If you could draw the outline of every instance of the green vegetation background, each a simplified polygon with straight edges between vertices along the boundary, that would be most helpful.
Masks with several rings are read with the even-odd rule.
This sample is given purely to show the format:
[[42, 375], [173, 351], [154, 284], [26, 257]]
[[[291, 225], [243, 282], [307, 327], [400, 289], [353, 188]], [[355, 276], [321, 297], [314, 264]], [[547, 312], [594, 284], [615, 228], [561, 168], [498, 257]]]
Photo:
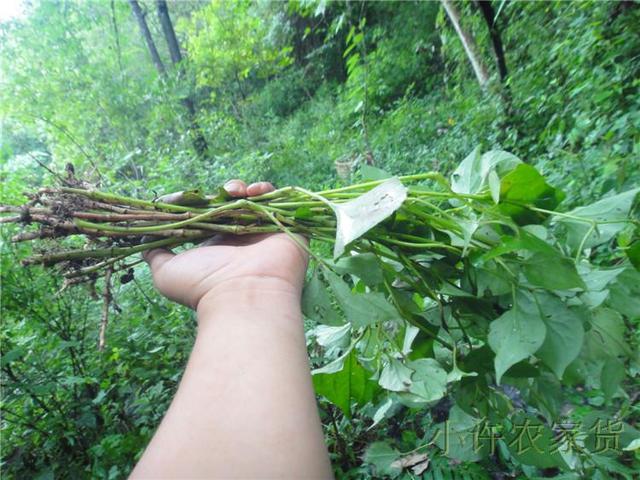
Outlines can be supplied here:
[[[152, 61], [127, 1], [34, 1], [24, 17], [0, 25], [0, 86], [2, 203], [24, 202], [23, 192], [55, 181], [43, 166], [62, 172], [69, 161], [85, 179], [142, 199], [195, 187], [212, 190], [231, 177], [318, 189], [350, 181], [338, 178], [334, 161], [354, 162], [353, 180], [358, 178], [357, 167], [368, 162], [396, 175], [437, 169], [446, 175], [477, 146], [506, 149], [539, 169], [552, 184], [568, 193], [561, 208], [568, 209], [638, 185], [640, 177], [640, 8], [637, 2], [492, 2], [506, 53], [508, 78], [499, 79], [487, 27], [474, 2], [457, 2], [464, 26], [473, 34], [492, 77], [486, 90], [479, 87], [458, 37], [438, 2], [217, 1], [212, 3], [169, 2], [169, 10], [184, 57], [179, 65], [172, 64], [153, 1], [140, 2], [165, 69], [161, 74]], [[22, 268], [16, 259], [31, 252], [31, 245], [10, 245], [11, 228], [2, 228], [2, 473], [8, 478], [125, 478], [158, 424], [174, 392], [191, 347], [195, 323], [192, 313], [163, 300], [154, 292], [146, 269], [137, 268], [135, 281], [116, 286], [116, 304], [102, 354], [96, 348], [101, 302], [86, 289], [62, 289], [55, 272]], [[402, 410], [370, 430], [372, 409], [364, 408], [348, 420], [331, 403], [320, 401], [336, 474], [341, 478], [380, 477], [385, 450], [363, 462], [366, 446], [382, 440], [406, 452], [418, 447], [426, 425], [438, 419], [438, 409]], [[434, 449], [428, 478], [500, 478], [556, 476], [557, 470], [536, 469], [500, 452], [480, 463], [450, 461]], [[638, 398], [633, 379], [614, 398], [597, 388], [573, 388], [562, 398], [580, 412], [614, 411]], [[593, 470], [593, 478], [618, 478], [634, 466], [604, 459], [605, 468]], [[637, 318], [627, 340], [638, 345]], [[318, 352], [311, 351], [314, 363], [323, 364]]]

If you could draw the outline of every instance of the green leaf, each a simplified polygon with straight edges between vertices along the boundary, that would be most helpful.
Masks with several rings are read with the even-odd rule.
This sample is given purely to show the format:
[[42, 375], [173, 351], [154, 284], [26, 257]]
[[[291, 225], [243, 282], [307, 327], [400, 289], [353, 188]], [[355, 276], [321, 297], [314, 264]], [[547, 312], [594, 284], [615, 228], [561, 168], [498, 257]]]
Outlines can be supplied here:
[[335, 373], [319, 373], [312, 376], [313, 383], [316, 393], [325, 397], [332, 403], [340, 408], [349, 419], [351, 416], [351, 407], [352, 401], [362, 406], [372, 399], [377, 386], [375, 382], [369, 379], [370, 375], [358, 362], [356, 356], [355, 351], [351, 350], [345, 359], [343, 369]]
[[636, 269], [636, 270], [640, 271], [640, 240], [635, 240], [631, 245], [627, 247], [624, 251], [631, 263]]
[[383, 420], [387, 417], [387, 415], [391, 410], [394, 405], [394, 402], [392, 398], [388, 397], [381, 405], [379, 405], [372, 417], [373, 422], [371, 426], [369, 426], [367, 430], [371, 430], [373, 428]]
[[516, 167], [522, 161], [510, 153], [498, 150], [489, 151], [484, 154], [480, 154], [480, 147], [476, 147], [473, 152], [464, 159], [452, 174], [451, 179], [451, 187], [454, 192], [468, 194], [474, 194], [480, 192], [489, 182], [491, 191], [493, 197], [499, 196], [499, 192], [494, 192], [494, 188], [490, 185], [495, 182], [495, 178], [491, 178], [492, 174], [498, 176]]
[[219, 187], [215, 196], [208, 196], [207, 198], [207, 202], [210, 203], [220, 203], [228, 201], [232, 199], [233, 197], [227, 191], [227, 190], [222, 187]]
[[208, 198], [203, 195], [201, 191], [197, 189], [193, 190], [176, 192], [158, 197], [155, 202], [175, 205], [200, 207], [207, 206], [211, 200], [213, 202], [223, 201], [231, 198], [227, 191], [220, 187], [220, 192], [217, 197]]
[[543, 217], [524, 206], [533, 206], [549, 210], [554, 209], [564, 198], [564, 194], [559, 190], [547, 184], [543, 176], [531, 165], [521, 164], [502, 178], [501, 185], [499, 210], [520, 224], [538, 223]]
[[462, 378], [469, 377], [474, 377], [478, 375], [477, 372], [465, 372], [460, 369], [455, 363], [451, 371], [447, 373], [447, 383], [452, 383], [459, 382]]
[[493, 200], [495, 204], [498, 204], [500, 199], [500, 190], [501, 186], [500, 183], [500, 179], [497, 173], [492, 170], [488, 176], [488, 183], [491, 195]]
[[412, 383], [411, 377], [414, 372], [400, 361], [394, 358], [390, 358], [389, 362], [383, 368], [378, 382], [380, 386], [387, 390], [399, 392], [403, 392], [408, 391]]
[[551, 375], [544, 375], [539, 377], [533, 382], [531, 382], [531, 389], [528, 394], [530, 399], [534, 400], [537, 407], [546, 418], [549, 423], [559, 419], [566, 400], [562, 385], [556, 378]]
[[92, 403], [95, 405], [101, 404], [107, 394], [107, 392], [103, 390], [100, 390], [96, 397], [92, 400]]
[[603, 304], [608, 297], [610, 292], [606, 287], [613, 283], [620, 274], [625, 271], [625, 267], [609, 269], [602, 269], [594, 267], [585, 262], [578, 266], [580, 274], [586, 285], [586, 291], [580, 297], [584, 304], [593, 309]]
[[640, 188], [636, 188], [598, 201], [590, 205], [576, 208], [567, 214], [597, 222], [607, 222], [598, 224], [594, 230], [591, 223], [580, 221], [573, 219], [559, 216], [554, 219], [566, 228], [567, 234], [567, 244], [575, 251], [581, 246], [588, 248], [607, 242], [625, 227], [632, 207]]
[[440, 294], [455, 297], [473, 297], [473, 295], [465, 291], [454, 285], [448, 283], [444, 283], [440, 289]]
[[633, 269], [628, 268], [617, 277], [615, 282], [609, 286], [610, 295], [609, 296], [608, 305], [630, 319], [640, 318], [640, 272]]
[[600, 291], [604, 289], [620, 275], [625, 269], [624, 267], [618, 268], [610, 268], [606, 269], [600, 268], [594, 268], [589, 265], [581, 265], [580, 269], [582, 278], [583, 278], [587, 288], [590, 291]]
[[337, 301], [344, 313], [348, 322], [355, 328], [379, 323], [383, 321], [395, 319], [399, 317], [397, 312], [380, 292], [369, 292], [362, 294], [354, 293], [343, 279], [328, 270], [324, 270], [324, 274]]
[[[613, 416], [608, 412], [594, 410], [584, 415], [579, 425], [580, 432], [585, 434], [583, 441], [586, 448], [595, 454], [591, 457], [600, 464], [605, 465], [610, 471], [634, 475], [625, 478], [631, 479], [636, 478], [636, 471], [617, 463], [614, 457], [610, 456], [613, 450], [617, 451], [618, 455], [621, 447], [627, 445], [640, 436], [640, 432], [631, 425]], [[605, 463], [604, 459], [608, 459], [612, 464]], [[596, 456], [596, 452], [601, 454]], [[607, 436], [609, 440], [607, 444]]]
[[336, 373], [342, 370], [344, 366], [345, 361], [350, 354], [350, 353], [353, 348], [353, 344], [340, 356], [334, 360], [327, 364], [322, 367], [317, 368], [311, 371], [312, 375], [327, 374], [331, 374]]
[[363, 281], [367, 286], [374, 287], [382, 283], [384, 279], [382, 271], [378, 257], [372, 253], [359, 254], [342, 257], [333, 263], [334, 271], [342, 275], [347, 273], [355, 275]]
[[474, 439], [474, 434], [482, 423], [481, 419], [471, 416], [456, 404], [450, 409], [448, 422], [442, 423], [436, 425], [437, 436], [435, 440], [436, 445], [441, 449], [447, 457], [463, 462], [475, 462], [487, 456], [490, 450], [490, 446], [489, 441], [485, 442], [476, 442]]
[[75, 423], [80, 426], [84, 427], [95, 428], [97, 423], [96, 421], [96, 417], [93, 413], [89, 412], [84, 412], [76, 419]]
[[369, 165], [365, 164], [361, 166], [360, 171], [363, 181], [369, 181], [382, 180], [393, 177], [392, 175], [385, 171], [376, 167]]
[[18, 347], [11, 350], [0, 357], [0, 367], [4, 367], [10, 364], [15, 361], [20, 359], [28, 353], [27, 349], [23, 347]]
[[505, 294], [511, 292], [512, 286], [512, 282], [505, 270], [495, 262], [490, 262], [481, 267], [475, 267], [478, 297], [482, 297], [486, 295], [491, 296], [496, 296]]
[[335, 326], [319, 325], [315, 330], [316, 340], [318, 344], [326, 348], [337, 347], [346, 347], [349, 343], [350, 339], [351, 325], [347, 323], [341, 326]]
[[497, 383], [499, 384], [504, 373], [513, 365], [535, 353], [543, 344], [546, 332], [546, 327], [535, 307], [525, 295], [519, 295], [516, 305], [490, 324], [488, 340], [490, 347], [496, 354], [494, 361]]
[[514, 252], [540, 253], [548, 255], [559, 255], [559, 252], [550, 244], [538, 237], [528, 232], [523, 228], [518, 228], [518, 237], [506, 236], [502, 236], [500, 240], [500, 244], [496, 247], [488, 251], [479, 257], [476, 263], [483, 263], [502, 255]]
[[453, 232], [447, 232], [450, 237], [451, 237], [452, 245], [461, 246], [463, 247], [463, 256], [465, 255], [472, 239], [480, 227], [480, 220], [473, 214], [469, 214], [469, 218], [464, 219], [460, 219], [457, 221], [461, 236]]
[[336, 231], [336, 239], [333, 257], [337, 258], [343, 254], [347, 245], [362, 236], [372, 228], [383, 221], [401, 207], [407, 196], [407, 188], [395, 177], [385, 181], [374, 188], [354, 199], [344, 203], [334, 203], [326, 201], [335, 213], [337, 222]]
[[534, 416], [519, 414], [513, 420], [513, 427], [511, 431], [505, 433], [504, 437], [512, 456], [522, 463], [528, 465], [532, 465], [540, 468], [563, 467], [567, 466], [559, 451], [554, 451], [554, 447], [555, 443], [553, 431]]
[[454, 404], [449, 413], [449, 425], [451, 430], [459, 432], [471, 430], [481, 423], [482, 419], [475, 417], [471, 415], [457, 404]]
[[625, 335], [627, 328], [620, 314], [614, 310], [608, 308], [600, 307], [593, 312], [591, 323], [591, 329], [586, 333], [585, 340], [585, 347], [586, 353], [589, 359], [601, 359], [605, 360], [613, 356], [630, 355], [631, 350], [625, 340]]
[[294, 215], [296, 219], [308, 219], [313, 218], [314, 214], [310, 207], [306, 206], [301, 206], [303, 207], [299, 207], [295, 210]]
[[427, 402], [432, 402], [440, 399], [446, 394], [447, 380], [447, 373], [434, 358], [425, 358], [412, 361], [408, 366], [415, 371], [411, 377], [411, 385], [409, 388], [409, 392], [418, 397], [420, 401]]
[[524, 275], [531, 284], [545, 288], [549, 290], [566, 290], [574, 288], [586, 288], [585, 284], [577, 272], [575, 265], [573, 261], [556, 253], [552, 255], [545, 253], [536, 253], [524, 262], [523, 271]]
[[625, 451], [632, 451], [639, 450], [640, 448], [640, 437], [635, 439], [631, 442], [625, 447], [622, 449]]
[[[590, 457], [594, 464], [600, 467], [595, 471], [595, 475], [591, 478], [598, 480], [610, 480], [621, 477], [625, 480], [632, 480], [637, 477], [637, 469], [629, 467], [621, 463], [615, 458], [613, 458], [604, 454], [592, 454]], [[594, 447], [595, 451], [602, 446]], [[607, 475], [602, 474], [606, 471]], [[619, 474], [615, 476], [610, 474]]]
[[610, 357], [604, 364], [601, 374], [600, 384], [605, 396], [605, 399], [610, 399], [617, 391], [625, 376], [625, 364], [615, 357]]
[[540, 376], [540, 371], [534, 366], [529, 363], [525, 360], [523, 360], [510, 367], [504, 374], [512, 378], [532, 378]]
[[401, 467], [392, 465], [394, 461], [398, 459], [401, 455], [400, 452], [390, 446], [387, 442], [381, 441], [372, 443], [366, 450], [364, 456], [364, 461], [374, 467], [376, 476], [381, 477], [385, 475], [396, 476], [401, 473]]
[[303, 314], [308, 318], [323, 324], [336, 326], [344, 324], [344, 321], [333, 306], [330, 296], [325, 285], [319, 277], [319, 269], [316, 270], [308, 283], [305, 286], [302, 297], [301, 305]]
[[582, 348], [584, 336], [583, 323], [578, 311], [569, 307], [559, 299], [549, 294], [541, 294], [536, 296], [541, 310], [543, 320], [546, 326], [546, 334], [544, 342], [536, 354], [554, 373], [561, 380], [565, 370], [570, 363], [577, 358]]
[[420, 331], [418, 328], [412, 325], [406, 325], [404, 334], [404, 338], [402, 343], [402, 347], [401, 351], [403, 355], [409, 355], [412, 351], [412, 345]]

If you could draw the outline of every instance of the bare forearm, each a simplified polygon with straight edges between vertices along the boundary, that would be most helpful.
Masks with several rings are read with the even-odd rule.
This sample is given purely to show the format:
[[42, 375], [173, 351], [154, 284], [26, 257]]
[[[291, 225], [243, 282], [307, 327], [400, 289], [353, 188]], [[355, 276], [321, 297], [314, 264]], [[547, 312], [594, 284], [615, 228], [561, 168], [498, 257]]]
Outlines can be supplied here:
[[196, 343], [177, 394], [163, 422], [133, 476], [164, 477], [249, 478], [328, 478], [332, 476], [318, 416], [309, 371], [298, 294], [281, 289], [277, 284], [260, 284], [241, 289], [226, 289], [202, 301], [198, 308], [199, 328]]

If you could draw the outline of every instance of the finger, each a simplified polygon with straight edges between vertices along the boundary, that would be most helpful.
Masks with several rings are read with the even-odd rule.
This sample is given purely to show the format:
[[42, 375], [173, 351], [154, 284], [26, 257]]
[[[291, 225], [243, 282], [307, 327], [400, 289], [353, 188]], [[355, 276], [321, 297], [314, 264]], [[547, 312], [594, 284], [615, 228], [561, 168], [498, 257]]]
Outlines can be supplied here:
[[244, 181], [237, 179], [233, 179], [224, 184], [224, 189], [233, 197], [244, 197], [248, 194], [246, 193], [247, 187]]
[[274, 186], [269, 182], [256, 182], [258, 183], [253, 183], [246, 187], [246, 192], [247, 196], [256, 196], [264, 194], [275, 190]]
[[167, 249], [157, 248], [159, 249], [153, 249], [143, 252], [142, 256], [144, 260], [148, 263], [153, 274], [157, 273], [163, 265], [174, 257], [176, 257], [174, 253]]

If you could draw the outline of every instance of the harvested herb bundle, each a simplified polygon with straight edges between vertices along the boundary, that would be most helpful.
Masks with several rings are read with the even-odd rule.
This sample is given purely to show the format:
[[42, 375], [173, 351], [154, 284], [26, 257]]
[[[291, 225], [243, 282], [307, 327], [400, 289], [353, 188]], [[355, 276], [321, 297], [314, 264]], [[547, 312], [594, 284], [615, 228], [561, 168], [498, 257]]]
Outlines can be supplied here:
[[[465, 248], [454, 245], [447, 232], [456, 232], [456, 237], [465, 235], [459, 224], [468, 212], [483, 211], [491, 205], [489, 194], [465, 194], [453, 192], [442, 176], [435, 172], [384, 180], [376, 180], [341, 188], [313, 193], [297, 187], [287, 187], [256, 197], [245, 199], [232, 199], [222, 189], [216, 196], [206, 196], [197, 191], [180, 192], [149, 201], [99, 191], [94, 189], [63, 186], [55, 188], [42, 188], [23, 206], [0, 206], [2, 212], [15, 215], [2, 218], [2, 222], [13, 222], [40, 226], [37, 230], [30, 229], [14, 236], [12, 241], [29, 241], [83, 235], [88, 239], [86, 249], [48, 251], [24, 260], [26, 264], [40, 263], [46, 265], [64, 263], [68, 277], [92, 273], [142, 251], [158, 247], [173, 247], [188, 243], [196, 243], [215, 234], [231, 234], [240, 235], [281, 231], [302, 234], [314, 239], [338, 244], [336, 257], [342, 253], [347, 243], [358, 240], [352, 247], [358, 251], [384, 251], [389, 256], [393, 250], [410, 253], [426, 250], [461, 256]], [[416, 186], [417, 182], [434, 179], [441, 188], [435, 189]], [[486, 242], [471, 238], [468, 247], [487, 246]], [[449, 205], [450, 200], [461, 202], [458, 206]], [[371, 228], [384, 220], [384, 226]]]
[[[597, 227], [600, 222], [607, 229], [634, 221], [625, 217], [631, 206], [615, 220], [553, 212], [563, 194], [547, 184], [537, 171], [506, 152], [491, 152], [481, 155], [476, 151], [459, 166], [449, 183], [441, 174], [434, 172], [391, 178], [377, 169], [368, 169], [377, 179], [341, 188], [313, 192], [297, 187], [287, 187], [253, 198], [233, 199], [222, 189], [215, 195], [204, 195], [198, 190], [180, 192], [153, 199], [140, 199], [99, 191], [70, 176], [64, 186], [40, 189], [22, 206], [0, 206], [0, 213], [12, 214], [1, 219], [2, 223], [12, 222], [40, 228], [26, 230], [14, 236], [13, 241], [30, 241], [82, 235], [87, 239], [83, 249], [50, 249], [24, 260], [25, 264], [63, 264], [68, 278], [91, 278], [94, 273], [109, 266], [129, 267], [122, 260], [150, 248], [170, 247], [199, 242], [216, 234], [245, 234], [281, 232], [302, 234], [314, 240], [334, 243], [334, 260], [348, 249], [355, 253], [369, 253], [399, 262], [417, 273], [426, 261], [424, 256], [445, 261], [451, 269], [460, 270], [461, 263], [497, 257], [496, 248], [505, 254], [505, 235], [523, 242], [545, 243], [521, 225], [540, 223], [551, 215], [568, 226], [570, 234], [583, 235], [574, 249], [578, 253], [601, 235]], [[562, 252], [548, 245], [548, 253], [564, 257]], [[445, 276], [441, 280], [456, 283]]]

